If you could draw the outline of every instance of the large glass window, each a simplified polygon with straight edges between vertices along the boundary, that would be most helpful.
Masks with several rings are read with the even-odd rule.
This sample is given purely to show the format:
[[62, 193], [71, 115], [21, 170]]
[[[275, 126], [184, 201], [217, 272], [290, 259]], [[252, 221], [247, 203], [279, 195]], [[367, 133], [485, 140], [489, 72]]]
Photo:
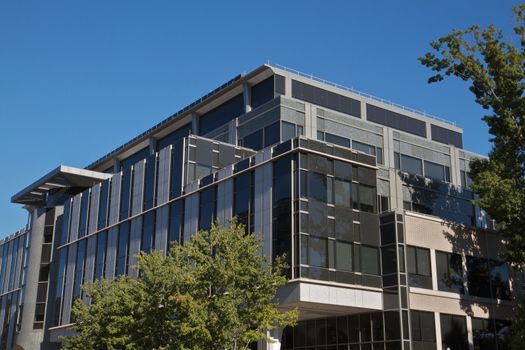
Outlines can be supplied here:
[[128, 220], [119, 226], [118, 244], [117, 255], [116, 268], [115, 275], [118, 276], [123, 275], [127, 273], [128, 255], [128, 246], [130, 230], [130, 224]]
[[437, 348], [436, 341], [435, 328], [434, 313], [414, 310], [410, 311], [411, 320], [411, 324], [412, 344], [414, 349], [427, 349], [429, 350]]
[[489, 266], [490, 270], [489, 274], [491, 285], [492, 297], [500, 299], [510, 300], [511, 296], [510, 288], [509, 284], [510, 278], [510, 272], [509, 268], [507, 264], [501, 261], [489, 260]]
[[477, 350], [486, 350], [499, 349], [504, 350], [508, 348], [506, 341], [509, 337], [510, 325], [510, 321], [489, 319], [476, 318], [472, 317], [472, 327], [474, 348]]
[[416, 175], [423, 175], [422, 160], [417, 158], [402, 154], [395, 153], [395, 164], [396, 168], [408, 173]]
[[81, 193], [80, 217], [79, 222], [79, 230], [78, 237], [80, 238], [84, 236], [85, 236], [87, 229], [87, 225], [89, 218], [89, 213], [90, 193], [90, 189], [88, 189]]
[[247, 231], [254, 231], [251, 227], [253, 224], [253, 218], [251, 221], [250, 218], [251, 214], [253, 214], [252, 205], [253, 178], [253, 172], [246, 172], [234, 178], [234, 198], [233, 213], [237, 218], [239, 223], [245, 226]]
[[360, 184], [359, 187], [359, 209], [366, 212], [375, 213], [376, 211], [376, 189], [373, 187]]
[[429, 178], [437, 180], [442, 181], [450, 182], [450, 168], [446, 166], [431, 162], [427, 161], [424, 161], [425, 172], [425, 176]]
[[468, 286], [469, 294], [475, 296], [490, 298], [491, 294], [490, 286], [489, 271], [488, 260], [483, 258], [467, 256], [467, 264]]
[[273, 187], [272, 191], [273, 207], [273, 221], [272, 250], [273, 258], [286, 254], [287, 264], [291, 266], [290, 254], [292, 241], [291, 233], [292, 229], [292, 205], [291, 201], [292, 177], [292, 156], [286, 156], [273, 162]]
[[199, 135], [204, 135], [227, 123], [232, 120], [241, 115], [244, 114], [245, 110], [243, 94], [242, 93], [227, 101], [210, 111], [202, 115], [199, 120]]
[[327, 179], [326, 175], [310, 171], [308, 174], [308, 191], [309, 197], [314, 199], [318, 201], [326, 203], [327, 201]]
[[264, 128], [264, 147], [267, 147], [274, 144], [279, 143], [280, 139], [280, 124], [278, 121]]
[[123, 170], [122, 177], [121, 198], [120, 205], [120, 211], [119, 220], [123, 220], [129, 217], [130, 204], [132, 199], [131, 186], [133, 177], [132, 172], [133, 172], [132, 167], [128, 167]]
[[[68, 246], [60, 249], [59, 252], [59, 260], [56, 286], [54, 307], [55, 313], [54, 325], [60, 325], [61, 309], [63, 295], [65, 274], [66, 270], [66, 266], [68, 255]], [[2, 266], [6, 266], [3, 263]], [[6, 245], [5, 244], [4, 249]]]
[[464, 293], [463, 282], [463, 272], [461, 255], [453, 253], [449, 253], [436, 251], [436, 262], [438, 285], [438, 290], [460, 293]]
[[409, 285], [413, 287], [432, 289], [432, 283], [430, 261], [430, 251], [429, 249], [410, 246], [407, 246], [406, 253], [408, 273], [409, 273]]
[[199, 230], [210, 230], [215, 217], [216, 205], [216, 186], [212, 186], [205, 189], [200, 192], [199, 203]]
[[182, 189], [182, 182], [183, 176], [182, 172], [183, 156], [183, 140], [178, 140], [173, 146], [171, 156], [170, 184], [170, 200], [180, 196]]
[[101, 183], [100, 194], [99, 210], [98, 223], [98, 229], [102, 229], [102, 228], [106, 227], [107, 223], [108, 215], [109, 199], [110, 187], [111, 183], [109, 179]]
[[349, 271], [353, 271], [353, 245], [350, 243], [340, 242], [336, 242], [336, 269], [341, 270]]
[[172, 242], [180, 242], [182, 234], [183, 226], [184, 204], [184, 200], [178, 200], [170, 205], [170, 216], [168, 238], [168, 250]]
[[378, 248], [366, 246], [360, 246], [361, 264], [361, 272], [369, 274], [380, 275], [379, 266], [379, 252]]
[[154, 206], [155, 202], [155, 187], [156, 183], [157, 163], [157, 158], [156, 153], [148, 157], [146, 161], [145, 173], [144, 176], [145, 180], [144, 187], [144, 210], [150, 209]]
[[325, 133], [325, 140], [326, 142], [345, 147], [350, 148], [350, 140], [347, 138], [328, 133]]
[[468, 350], [469, 346], [467, 334], [466, 319], [465, 317], [461, 316], [445, 314], [440, 314], [441, 333], [442, 349], [447, 349], [448, 348], [452, 350]]
[[80, 297], [81, 293], [80, 286], [84, 283], [83, 278], [84, 266], [86, 250], [86, 239], [78, 241], [77, 248], [76, 262], [75, 269], [75, 273], [73, 291], [73, 300], [74, 300]]
[[141, 250], [149, 254], [153, 248], [154, 239], [155, 225], [155, 216], [156, 212], [154, 210], [146, 213], [143, 217], [143, 226], [141, 244]]
[[343, 180], [335, 178], [334, 181], [334, 192], [335, 196], [334, 205], [339, 206], [350, 208], [352, 207], [352, 192], [351, 190], [352, 186], [350, 181]]
[[106, 255], [107, 235], [107, 231], [103, 231], [97, 234], [97, 248], [95, 262], [95, 271], [94, 278], [97, 279], [103, 278], [105, 270], [106, 264]]
[[281, 128], [282, 138], [281, 136], [282, 141], [286, 141], [295, 137], [296, 135], [296, 126], [295, 124], [283, 121], [281, 124], [282, 124]]
[[328, 268], [328, 242], [326, 238], [323, 238], [310, 236], [308, 240], [308, 262], [310, 266], [312, 266]]

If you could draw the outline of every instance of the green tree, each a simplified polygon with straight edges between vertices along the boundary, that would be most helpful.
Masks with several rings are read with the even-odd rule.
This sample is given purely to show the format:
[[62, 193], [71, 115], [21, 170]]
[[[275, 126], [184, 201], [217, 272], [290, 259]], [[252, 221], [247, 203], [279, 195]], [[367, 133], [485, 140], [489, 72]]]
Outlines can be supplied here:
[[[438, 82], [449, 76], [455, 76], [470, 84], [469, 88], [475, 97], [475, 101], [488, 112], [482, 119], [487, 123], [491, 137], [492, 148], [488, 160], [474, 160], [470, 165], [473, 183], [472, 189], [480, 196], [476, 203], [494, 219], [504, 239], [504, 250], [500, 255], [516, 269], [523, 270], [525, 266], [525, 100], [523, 95], [525, 71], [525, 5], [520, 5], [513, 8], [516, 18], [515, 35], [509, 40], [504, 39], [502, 31], [492, 25], [483, 29], [476, 25], [472, 26], [465, 30], [454, 30], [449, 34], [431, 43], [433, 51], [420, 58], [422, 64], [432, 69], [437, 73], [429, 78], [429, 83]], [[520, 346], [525, 343], [524, 308], [519, 305], [516, 322], [514, 341]]]
[[148, 254], [141, 253], [138, 257], [138, 278], [123, 276], [112, 281], [102, 280], [84, 286], [83, 290], [91, 301], [88, 306], [79, 299], [74, 302], [73, 313], [75, 335], [65, 338], [65, 349], [75, 350], [136, 349], [174, 349], [178, 350], [247, 349], [250, 343], [263, 339], [270, 340], [265, 332], [280, 326], [293, 325], [297, 318], [297, 310], [281, 312], [275, 299], [276, 291], [287, 282], [282, 273], [286, 267], [280, 258], [272, 265], [266, 256], [261, 254], [261, 238], [255, 234], [245, 234], [244, 227], [231, 221], [228, 229], [215, 224], [210, 231], [201, 231], [182, 246], [175, 242], [166, 258], [159, 251]]

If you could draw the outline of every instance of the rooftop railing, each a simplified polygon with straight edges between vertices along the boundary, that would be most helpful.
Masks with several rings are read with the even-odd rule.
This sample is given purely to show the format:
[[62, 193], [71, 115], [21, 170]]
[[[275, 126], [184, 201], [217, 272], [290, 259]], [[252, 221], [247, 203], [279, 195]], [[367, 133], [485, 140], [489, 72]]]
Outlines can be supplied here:
[[315, 81], [335, 87], [373, 100], [392, 106], [414, 113], [419, 114], [432, 119], [451, 125], [456, 126], [456, 123], [415, 109], [398, 104], [389, 100], [385, 99], [366, 93], [332, 82], [322, 78], [317, 77], [312, 74], [305, 73], [292, 68], [287, 67], [279, 64], [273, 63], [268, 62], [267, 65], [278, 69], [298, 75]]

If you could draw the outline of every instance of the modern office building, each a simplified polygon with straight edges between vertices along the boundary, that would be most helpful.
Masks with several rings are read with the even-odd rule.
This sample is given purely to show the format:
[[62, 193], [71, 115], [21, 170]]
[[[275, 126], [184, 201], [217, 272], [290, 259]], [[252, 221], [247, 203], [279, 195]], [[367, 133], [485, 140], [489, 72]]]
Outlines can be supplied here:
[[449, 122], [282, 67], [264, 65], [247, 74], [240, 75], [83, 169], [60, 166], [13, 196], [12, 201], [23, 205], [30, 212], [27, 228], [0, 242], [0, 349], [59, 349], [60, 337], [70, 332], [72, 302], [82, 296], [80, 286], [91, 280], [137, 273], [131, 268], [139, 251], [161, 250], [166, 252], [171, 241], [186, 241], [199, 230], [208, 229], [214, 219], [224, 222], [233, 216], [263, 238], [263, 253], [272, 256], [286, 254], [290, 267], [288, 284], [277, 295], [283, 309], [298, 307], [301, 321], [295, 328], [278, 329], [271, 334], [277, 343], [257, 345], [259, 349], [299, 350], [398, 349], [505, 349], [503, 341], [512, 315], [512, 299], [519, 294], [519, 277], [497, 258], [501, 240], [487, 216], [471, 203], [474, 194], [469, 190], [469, 160], [477, 155], [463, 149], [462, 130]]

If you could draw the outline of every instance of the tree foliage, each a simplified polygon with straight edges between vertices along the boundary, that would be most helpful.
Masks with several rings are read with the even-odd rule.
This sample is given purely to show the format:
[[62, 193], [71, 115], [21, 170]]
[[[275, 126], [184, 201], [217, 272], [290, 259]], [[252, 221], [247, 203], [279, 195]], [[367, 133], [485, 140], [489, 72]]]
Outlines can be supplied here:
[[492, 25], [484, 29], [474, 25], [465, 30], [454, 30], [449, 34], [431, 43], [433, 51], [420, 58], [421, 63], [437, 73], [429, 79], [429, 83], [438, 82], [449, 76], [456, 76], [469, 83], [476, 102], [489, 112], [482, 119], [488, 124], [492, 145], [488, 160], [474, 160], [470, 166], [473, 183], [472, 188], [479, 196], [477, 204], [487, 212], [497, 223], [498, 228], [505, 240], [505, 249], [502, 253], [502, 257], [516, 268], [521, 269], [525, 268], [525, 99], [523, 95], [525, 72], [525, 4], [514, 7], [517, 25], [514, 29], [516, 41], [516, 45], [504, 39], [502, 31]]
[[[489, 112], [483, 118], [490, 130], [492, 146], [488, 159], [472, 161], [470, 165], [473, 183], [472, 188], [480, 197], [475, 202], [494, 219], [504, 239], [504, 250], [500, 255], [517, 270], [524, 270], [525, 266], [525, 100], [523, 95], [525, 72], [525, 5], [520, 5], [513, 8], [516, 17], [515, 36], [509, 41], [505, 40], [501, 31], [492, 25], [484, 29], [474, 25], [465, 30], [454, 30], [449, 34], [431, 43], [433, 51], [420, 58], [422, 64], [432, 69], [437, 73], [429, 78], [429, 83], [438, 82], [449, 76], [456, 76], [469, 83], [469, 89], [474, 94], [476, 102]], [[520, 300], [517, 305], [512, 327], [511, 348], [522, 349], [525, 342], [525, 300]]]
[[138, 349], [173, 349], [178, 350], [247, 349], [250, 343], [263, 339], [268, 340], [265, 332], [279, 326], [293, 325], [297, 318], [297, 311], [280, 312], [274, 299], [278, 288], [287, 283], [283, 273], [286, 267], [280, 258], [273, 265], [261, 253], [261, 240], [257, 234], [245, 234], [244, 227], [231, 221], [228, 229], [215, 224], [210, 231], [201, 231], [183, 245], [174, 243], [166, 257], [159, 252], [148, 254], [141, 253], [138, 258], [139, 277], [135, 279], [127, 276], [122, 276], [112, 281], [100, 280], [82, 287], [90, 301], [88, 306], [79, 299], [74, 302], [73, 313], [75, 335], [65, 339], [65, 349], [75, 350]]

